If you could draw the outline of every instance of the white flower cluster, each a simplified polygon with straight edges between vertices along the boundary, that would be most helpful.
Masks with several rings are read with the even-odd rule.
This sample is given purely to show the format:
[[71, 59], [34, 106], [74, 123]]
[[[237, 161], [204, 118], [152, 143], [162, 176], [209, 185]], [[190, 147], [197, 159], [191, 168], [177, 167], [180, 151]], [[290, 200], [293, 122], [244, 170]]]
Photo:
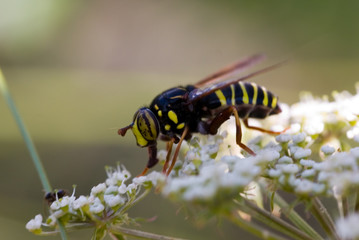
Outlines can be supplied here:
[[77, 224], [77, 226], [82, 223], [92, 223], [96, 225], [102, 221], [112, 221], [117, 222], [127, 216], [124, 213], [136, 202], [143, 197], [146, 191], [141, 194], [141, 188], [149, 190], [160, 181], [164, 181], [164, 176], [156, 172], [153, 172], [146, 176], [134, 178], [130, 184], [125, 183], [130, 179], [131, 175], [124, 167], [117, 166], [117, 168], [108, 167], [106, 170], [108, 177], [105, 182], [93, 187], [89, 196], [80, 196], [76, 198], [73, 193], [71, 196], [65, 196], [61, 198], [57, 198], [50, 206], [50, 215], [43, 224], [42, 220], [43, 218], [40, 214], [26, 224], [26, 228], [30, 231], [36, 234], [41, 234], [43, 231], [42, 226], [54, 229], [57, 225], [57, 221], [62, 221], [65, 226], [69, 228], [73, 225]]
[[269, 148], [260, 151], [258, 155], [245, 158], [233, 155], [222, 156], [217, 154], [222, 145], [228, 133], [224, 132], [216, 137], [195, 137], [195, 143], [192, 141], [185, 156], [183, 166], [177, 172], [173, 172], [168, 179], [163, 189], [163, 194], [173, 199], [194, 202], [215, 202], [216, 198], [226, 201], [232, 199], [240, 193], [245, 191], [250, 183], [258, 178], [262, 173], [264, 168], [272, 161], [279, 158], [279, 154], [275, 149]]
[[[212, 201], [216, 198], [230, 199], [239, 193], [245, 191], [250, 182], [258, 180], [262, 175], [271, 181], [271, 185], [283, 190], [294, 193], [301, 197], [326, 196], [333, 196], [333, 194], [342, 194], [354, 188], [359, 186], [359, 148], [354, 148], [349, 152], [335, 152], [335, 148], [325, 145], [320, 149], [325, 156], [321, 161], [310, 159], [312, 152], [308, 146], [313, 140], [304, 133], [298, 134], [282, 134], [276, 137], [276, 143], [272, 142], [268, 143], [263, 149], [258, 151], [256, 156], [243, 157], [237, 156], [223, 156], [217, 159], [213, 151], [204, 153], [209, 150], [220, 148], [222, 138], [202, 138], [196, 147], [190, 146], [182, 166], [177, 173], [172, 173], [164, 186], [163, 193], [173, 199], [193, 202]], [[201, 158], [203, 153], [205, 157]], [[212, 159], [209, 155], [213, 155]]]
[[319, 98], [315, 98], [309, 93], [303, 95], [300, 102], [290, 107], [290, 115], [292, 123], [296, 123], [300, 125], [303, 132], [307, 133], [309, 135], [321, 134], [325, 129], [326, 125], [333, 125], [340, 126], [345, 129], [348, 138], [356, 140], [359, 140], [359, 124], [358, 120], [359, 112], [359, 84], [357, 87], [357, 94], [353, 95], [345, 91], [340, 93], [336, 92], [333, 93], [334, 101], [329, 101], [327, 97]]
[[314, 165], [314, 169], [318, 172], [317, 181], [325, 183], [333, 192], [334, 196], [338, 197], [345, 196], [351, 193], [351, 191], [355, 190], [359, 188], [359, 147], [355, 147], [357, 148], [353, 148], [348, 152], [337, 152], [329, 156], [322, 162], [318, 163]]

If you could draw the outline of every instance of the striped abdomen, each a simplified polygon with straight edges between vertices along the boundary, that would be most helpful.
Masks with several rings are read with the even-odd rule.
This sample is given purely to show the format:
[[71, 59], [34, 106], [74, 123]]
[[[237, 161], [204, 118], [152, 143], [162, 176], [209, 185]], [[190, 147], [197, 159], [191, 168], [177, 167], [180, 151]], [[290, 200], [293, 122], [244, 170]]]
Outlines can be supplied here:
[[259, 86], [256, 83], [242, 82], [231, 84], [231, 85], [222, 89], [218, 90], [202, 99], [201, 100], [202, 109], [206, 111], [208, 109], [211, 115], [217, 114], [220, 111], [227, 106], [235, 105], [238, 111], [239, 117], [244, 118], [250, 117], [253, 118], [264, 118], [269, 115], [281, 113], [281, 110], [278, 104], [278, 98], [270, 92], [263, 87]]

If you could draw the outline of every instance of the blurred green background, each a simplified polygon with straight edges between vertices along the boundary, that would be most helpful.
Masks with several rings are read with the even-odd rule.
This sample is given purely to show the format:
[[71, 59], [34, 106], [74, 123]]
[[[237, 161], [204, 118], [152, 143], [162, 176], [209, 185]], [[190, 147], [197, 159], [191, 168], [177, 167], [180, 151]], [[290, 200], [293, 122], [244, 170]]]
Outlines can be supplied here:
[[[57, 0], [0, 0], [0, 65], [7, 79], [12, 94], [37, 147], [54, 188], [72, 189], [72, 184], [77, 184], [77, 194], [88, 194], [91, 187], [106, 179], [104, 166], [121, 162], [135, 175], [142, 171], [147, 159], [147, 151], [136, 146], [132, 133], [123, 138], [117, 135], [117, 129], [130, 124], [134, 112], [140, 107], [151, 102], [154, 96], [167, 88], [182, 84], [192, 83], [228, 64], [242, 57], [258, 53], [265, 53], [269, 58], [258, 67], [284, 60], [289, 60], [287, 65], [252, 80], [277, 94], [282, 102], [291, 103], [297, 102], [299, 91], [308, 90], [317, 95], [329, 94], [334, 90], [353, 90], [358, 75], [359, 37], [358, 20], [359, 1], [260, 1], [256, 0], [226, 1], [101, 0]], [[0, 230], [2, 239], [39, 239], [25, 230], [26, 222], [40, 212], [44, 212], [43, 193], [39, 180], [18, 130], [4, 100], [0, 98]], [[130, 211], [130, 216], [150, 218], [157, 215], [157, 221], [142, 224], [140, 229], [162, 234], [191, 239], [231, 239], [246, 238], [242, 231], [224, 221], [212, 221], [199, 229], [178, 205], [172, 204], [157, 194], [153, 194]], [[70, 239], [90, 239], [90, 230], [69, 234]]]

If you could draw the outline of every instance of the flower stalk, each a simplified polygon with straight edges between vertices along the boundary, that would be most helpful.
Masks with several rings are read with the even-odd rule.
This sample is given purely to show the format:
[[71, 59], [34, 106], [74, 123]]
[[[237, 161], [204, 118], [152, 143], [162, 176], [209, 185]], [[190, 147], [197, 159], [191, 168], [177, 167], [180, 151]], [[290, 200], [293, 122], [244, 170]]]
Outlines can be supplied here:
[[185, 240], [181, 238], [176, 238], [167, 236], [150, 233], [138, 230], [126, 228], [118, 226], [112, 226], [109, 231], [114, 235], [121, 235], [143, 239], [160, 240]]
[[306, 233], [314, 239], [323, 239], [303, 218], [293, 209], [292, 209], [286, 201], [278, 194], [278, 193], [274, 195], [273, 199], [274, 203], [278, 205], [281, 209], [283, 209], [282, 213], [299, 229]]
[[335, 225], [332, 219], [327, 210], [320, 200], [318, 199], [320, 198], [315, 197], [310, 204], [311, 204], [311, 206], [310, 210], [312, 213], [316, 218], [326, 232], [330, 238], [331, 239], [339, 240], [340, 239], [335, 228]]
[[36, 149], [31, 137], [27, 130], [27, 129], [16, 106], [11, 94], [8, 88], [5, 78], [0, 67], [0, 90], [5, 99], [8, 106], [12, 114], [27, 147], [34, 165], [40, 178], [43, 188], [47, 192], [51, 192], [52, 190], [51, 186], [49, 181], [45, 170]]
[[[249, 215], [253, 217], [254, 217], [262, 222], [267, 225], [274, 228], [279, 231], [288, 236], [294, 239], [302, 239], [309, 240], [314, 239], [309, 235], [297, 228], [291, 225], [280, 218], [275, 216], [275, 215], [259, 207], [252, 202], [249, 201], [244, 199], [243, 204], [241, 210], [243, 207], [247, 207], [253, 212]], [[239, 202], [237, 204], [241, 205]], [[322, 238], [317, 238], [320, 239]]]
[[[47, 192], [52, 192], [52, 188], [51, 185], [37, 151], [30, 135], [25, 125], [17, 108], [10, 92], [7, 85], [6, 80], [0, 67], [0, 90], [5, 99], [6, 102], [15, 120], [29, 152], [33, 163], [39, 177], [44, 190]], [[63, 225], [59, 222], [59, 229], [61, 237], [64, 240], [68, 239]]]
[[229, 213], [224, 216], [230, 221], [235, 224], [239, 227], [258, 237], [262, 239], [271, 240], [284, 240], [287, 239], [277, 234], [267, 230], [251, 221], [244, 220], [239, 214], [233, 213]]

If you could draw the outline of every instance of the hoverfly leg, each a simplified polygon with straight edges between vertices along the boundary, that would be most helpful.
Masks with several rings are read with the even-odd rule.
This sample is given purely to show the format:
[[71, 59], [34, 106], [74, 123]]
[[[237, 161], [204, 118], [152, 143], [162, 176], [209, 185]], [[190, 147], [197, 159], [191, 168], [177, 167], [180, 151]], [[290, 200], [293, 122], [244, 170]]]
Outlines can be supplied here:
[[172, 170], [176, 162], [179, 152], [181, 145], [183, 141], [187, 135], [189, 131], [189, 127], [187, 126], [185, 126], [184, 130], [178, 143], [177, 144], [175, 152], [173, 157], [172, 160], [171, 164], [167, 171], [166, 176], [168, 176]]
[[241, 129], [240, 120], [238, 113], [238, 112], [235, 106], [230, 106], [218, 114], [211, 122], [208, 128], [208, 134], [212, 134], [213, 135], [217, 133], [218, 129], [223, 123], [229, 119], [232, 114], [234, 115], [236, 124], [236, 141], [237, 145], [247, 152], [252, 155], [256, 155], [251, 149], [241, 142], [242, 137], [242, 133]]
[[167, 148], [167, 152], [165, 164], [164, 164], [162, 172], [165, 173], [166, 173], [166, 171], [168, 167], [168, 165], [170, 158], [172, 150], [173, 144], [175, 140], [173, 137], [171, 140], [167, 142], [166, 146]]
[[241, 142], [242, 137], [242, 133], [240, 124], [240, 120], [239, 118], [237, 109], [233, 106], [229, 107], [231, 108], [235, 117], [236, 127], [236, 143], [243, 149], [248, 153], [254, 156], [256, 155], [251, 149]]
[[278, 131], [280, 132], [268, 130], [258, 127], [253, 126], [249, 126], [247, 117], [246, 119], [243, 119], [244, 124], [246, 127], [246, 128], [255, 130], [266, 133], [271, 134], [278, 135], [285, 132], [285, 131], [289, 129], [290, 128], [286, 128], [282, 131]]
[[138, 177], [140, 176], [144, 176], [150, 168], [151, 168], [157, 164], [159, 160], [158, 161], [157, 154], [157, 148], [156, 144], [153, 144], [148, 147], [149, 160], [148, 160], [146, 168], [143, 171]]
[[228, 120], [233, 113], [233, 108], [236, 109], [234, 108], [236, 107], [232, 106], [228, 108], [227, 108], [221, 112], [213, 119], [208, 127], [207, 134], [209, 134], [213, 135], [217, 134], [217, 132], [219, 128], [224, 122]]
[[149, 169], [150, 168], [146, 167], [145, 168], [142, 173], [137, 176], [138, 177], [146, 175], [146, 174]]

